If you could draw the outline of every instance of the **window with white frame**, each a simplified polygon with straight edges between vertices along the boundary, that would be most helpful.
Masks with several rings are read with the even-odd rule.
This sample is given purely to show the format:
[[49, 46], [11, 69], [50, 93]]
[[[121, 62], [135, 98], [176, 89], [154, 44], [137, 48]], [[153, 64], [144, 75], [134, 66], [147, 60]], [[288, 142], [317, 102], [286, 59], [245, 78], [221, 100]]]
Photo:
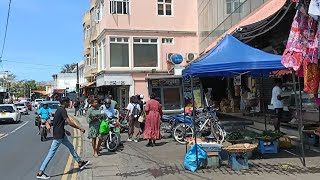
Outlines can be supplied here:
[[90, 38], [90, 25], [87, 25], [85, 28], [85, 39]]
[[240, 5], [242, 4], [244, 0], [226, 0], [226, 10], [227, 14], [236, 13], [242, 13], [243, 9], [244, 8]]
[[129, 14], [129, 0], [110, 0], [110, 14]]
[[92, 44], [92, 65], [96, 65], [97, 61], [97, 52], [96, 41], [93, 41]]
[[97, 22], [101, 21], [101, 11], [99, 6], [95, 8], [95, 21]]
[[129, 38], [127, 37], [110, 37], [110, 67], [129, 67]]
[[174, 13], [172, 13], [173, 8], [173, 4], [172, 1], [174, 0], [157, 0], [157, 3], [158, 15], [170, 16]]
[[102, 66], [105, 70], [106, 66], [106, 41], [104, 38], [102, 41]]
[[102, 57], [102, 47], [101, 43], [99, 43], [98, 48], [98, 61], [99, 71], [103, 70], [103, 69], [102, 60], [103, 62]]
[[134, 38], [133, 47], [134, 67], [158, 67], [158, 39], [156, 38]]
[[91, 64], [91, 59], [90, 54], [87, 54], [86, 57], [86, 62], [87, 66], [90, 66]]
[[103, 0], [101, 0], [100, 4], [100, 8], [101, 18], [104, 16], [105, 12], [105, 1]]
[[174, 43], [174, 39], [172, 38], [162, 38], [162, 43], [165, 44], [173, 44]]

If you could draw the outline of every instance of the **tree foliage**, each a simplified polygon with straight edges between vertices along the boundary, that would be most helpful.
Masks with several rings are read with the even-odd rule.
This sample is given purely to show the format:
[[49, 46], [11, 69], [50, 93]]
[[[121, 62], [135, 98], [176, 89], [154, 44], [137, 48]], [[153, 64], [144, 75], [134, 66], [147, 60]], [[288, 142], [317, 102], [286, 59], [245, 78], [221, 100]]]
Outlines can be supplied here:
[[62, 68], [60, 72], [61, 73], [72, 73], [75, 68], [76, 68], [77, 64], [75, 63], [71, 63], [73, 64], [65, 64]]
[[15, 97], [25, 97], [23, 96], [29, 97], [30, 93], [30, 90], [42, 90], [42, 91], [46, 90], [45, 86], [40, 85], [39, 83], [34, 80], [21, 80], [19, 81], [14, 81], [10, 83], [9, 91], [10, 93], [15, 95]]

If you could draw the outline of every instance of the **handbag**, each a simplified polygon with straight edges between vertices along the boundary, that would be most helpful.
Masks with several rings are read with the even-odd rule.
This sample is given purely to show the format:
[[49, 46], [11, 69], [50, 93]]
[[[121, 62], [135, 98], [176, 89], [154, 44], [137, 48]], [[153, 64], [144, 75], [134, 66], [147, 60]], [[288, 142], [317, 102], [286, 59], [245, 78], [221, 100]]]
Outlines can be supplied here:
[[138, 119], [138, 122], [143, 123], [145, 120], [145, 112], [142, 112]]

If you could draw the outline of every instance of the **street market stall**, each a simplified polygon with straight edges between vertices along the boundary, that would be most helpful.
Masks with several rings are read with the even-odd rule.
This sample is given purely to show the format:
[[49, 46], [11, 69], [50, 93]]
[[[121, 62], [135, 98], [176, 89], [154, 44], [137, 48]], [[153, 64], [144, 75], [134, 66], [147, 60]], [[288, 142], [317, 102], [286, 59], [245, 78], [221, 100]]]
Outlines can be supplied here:
[[[268, 53], [262, 51], [249, 46], [243, 43], [230, 35], [226, 35], [219, 43], [216, 47], [211, 50], [206, 54], [193, 63], [189, 64], [183, 71], [182, 74], [184, 78], [182, 79], [190, 79], [191, 89], [193, 88], [194, 82], [194, 78], [200, 77], [217, 76], [232, 77], [247, 74], [247, 75], [258, 76], [262, 77], [268, 75], [275, 70], [284, 69], [284, 67], [281, 63], [281, 56]], [[195, 113], [192, 113], [194, 131], [196, 131], [195, 127]], [[194, 94], [192, 90], [192, 102], [193, 106], [195, 105], [194, 98]], [[195, 136], [195, 144], [197, 144], [197, 139]], [[198, 154], [196, 150], [196, 155]], [[192, 108], [195, 110], [195, 107]]]

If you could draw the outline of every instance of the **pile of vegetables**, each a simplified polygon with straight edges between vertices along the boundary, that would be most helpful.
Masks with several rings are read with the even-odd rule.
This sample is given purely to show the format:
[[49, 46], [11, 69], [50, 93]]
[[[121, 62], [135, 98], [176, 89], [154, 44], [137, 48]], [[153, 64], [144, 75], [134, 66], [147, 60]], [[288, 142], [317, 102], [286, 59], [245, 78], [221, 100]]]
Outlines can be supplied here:
[[284, 134], [285, 136], [285, 133], [278, 131], [268, 130], [266, 130], [262, 132], [263, 133], [259, 135], [258, 138], [261, 139], [270, 140], [277, 139], [283, 136]]
[[239, 131], [235, 131], [227, 135], [227, 141], [232, 142], [230, 143], [235, 142], [244, 142], [253, 141], [257, 136], [257, 134], [253, 132], [244, 130], [237, 130]]

